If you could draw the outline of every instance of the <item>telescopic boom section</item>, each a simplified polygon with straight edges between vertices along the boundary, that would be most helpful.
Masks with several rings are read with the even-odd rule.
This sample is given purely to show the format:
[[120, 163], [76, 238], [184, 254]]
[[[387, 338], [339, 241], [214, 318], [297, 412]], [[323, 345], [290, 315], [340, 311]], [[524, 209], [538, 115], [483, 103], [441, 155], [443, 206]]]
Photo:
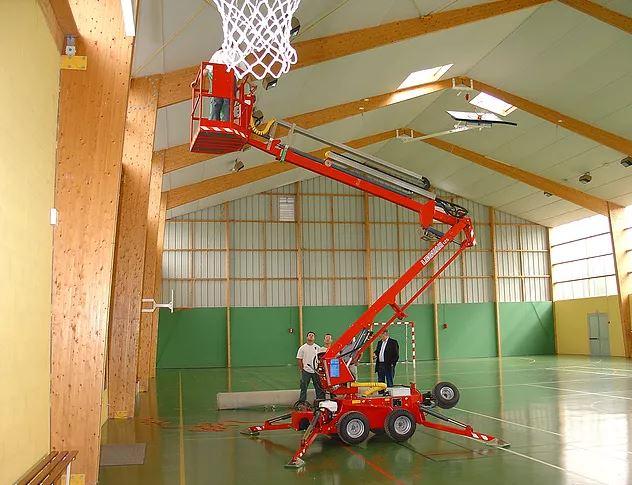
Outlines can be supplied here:
[[[324, 390], [336, 394], [350, 394], [357, 390], [348, 385], [355, 380], [348, 366], [357, 362], [364, 351], [396, 320], [406, 318], [405, 311], [465, 249], [475, 245], [473, 225], [465, 209], [455, 204], [436, 198], [434, 194], [428, 191], [429, 183], [425, 178], [384, 161], [357, 151], [350, 147], [323, 139], [308, 131], [282, 122], [275, 122], [290, 129], [290, 139], [297, 133], [330, 146], [333, 150], [327, 153], [325, 159], [318, 158], [296, 149], [276, 138], [265, 139], [251, 132], [248, 144], [275, 157], [279, 161], [290, 163], [396, 204], [417, 213], [420, 225], [428, 237], [434, 239], [434, 244], [401, 276], [341, 335], [321, 357], [319, 368], [319, 374]], [[451, 243], [459, 247], [406, 302], [398, 302], [401, 292]], [[373, 323], [378, 314], [389, 305], [394, 313], [378, 332], [372, 333]], [[431, 227], [434, 221], [448, 226], [447, 231], [443, 232]]]

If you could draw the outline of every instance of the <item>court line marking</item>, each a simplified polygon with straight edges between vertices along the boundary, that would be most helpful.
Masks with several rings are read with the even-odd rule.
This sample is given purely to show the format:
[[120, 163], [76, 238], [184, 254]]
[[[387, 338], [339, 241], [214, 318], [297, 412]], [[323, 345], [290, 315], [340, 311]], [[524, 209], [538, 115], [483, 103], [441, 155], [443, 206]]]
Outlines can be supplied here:
[[[558, 368], [554, 369], [550, 368], [552, 369], [545, 369], [548, 370], [558, 370], [564, 372], [570, 372], [588, 374], [600, 375], [611, 376], [621, 376], [630, 377], [630, 374], [620, 374], [609, 372], [597, 372], [585, 370], [579, 370], [575, 368]], [[598, 370], [600, 369], [596, 369], [594, 370]]]
[[[565, 380], [546, 381], [530, 383], [521, 383], [509, 384], [497, 385], [475, 386], [470, 386], [458, 387], [463, 390], [470, 389], [482, 389], [486, 388], [509, 387], [513, 387], [530, 385], [541, 384], [561, 383], [582, 382], [595, 382], [595, 379], [569, 379]], [[609, 377], [605, 377], [598, 380], [615, 379], [628, 379], [632, 378], [632, 376], [613, 376]]]
[[593, 395], [607, 398], [620, 399], [632, 401], [632, 398], [628, 397], [611, 395], [609, 394], [597, 393], [572, 389], [555, 387], [553, 386], [546, 386], [538, 384], [525, 384], [529, 386], [565, 391], [582, 394], [587, 395]]
[[559, 433], [539, 428], [519, 423], [506, 420], [496, 417], [487, 415], [469, 410], [461, 408], [455, 407], [454, 409], [464, 412], [479, 416], [490, 419], [509, 424], [533, 430], [555, 435], [560, 437], [564, 436], [560, 433]]
[[503, 451], [529, 460], [551, 467], [569, 474], [575, 475], [591, 481], [595, 483], [605, 484], [608, 482], [602, 482], [593, 478], [584, 475], [567, 469], [524, 454], [515, 451], [507, 448], [497, 448]]
[[611, 368], [592, 366], [568, 366], [566, 367], [560, 367], [560, 369], [586, 369], [601, 370], [619, 372], [632, 372], [632, 369], [615, 368]]

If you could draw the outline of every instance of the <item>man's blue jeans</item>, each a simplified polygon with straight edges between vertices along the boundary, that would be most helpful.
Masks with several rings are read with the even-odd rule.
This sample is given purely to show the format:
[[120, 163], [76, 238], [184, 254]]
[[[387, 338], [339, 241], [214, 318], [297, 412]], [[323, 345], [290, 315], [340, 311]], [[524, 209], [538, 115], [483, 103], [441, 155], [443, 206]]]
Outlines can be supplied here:
[[226, 98], [222, 98], [212, 97], [211, 100], [211, 112], [210, 119], [213, 120], [225, 121], [229, 121], [230, 118], [229, 109], [230, 100]]

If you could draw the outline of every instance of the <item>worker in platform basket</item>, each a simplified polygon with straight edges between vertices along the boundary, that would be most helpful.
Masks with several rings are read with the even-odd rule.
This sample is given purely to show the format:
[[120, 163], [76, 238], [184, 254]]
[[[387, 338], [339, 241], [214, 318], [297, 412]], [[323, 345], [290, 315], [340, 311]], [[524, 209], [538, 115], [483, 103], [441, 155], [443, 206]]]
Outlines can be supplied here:
[[[224, 122], [230, 121], [230, 99], [218, 97], [210, 97], [210, 101], [209, 120], [225, 121]], [[226, 64], [226, 53], [223, 49], [219, 49], [213, 54], [209, 60], [210, 63], [215, 64]], [[204, 69], [209, 81], [209, 89], [212, 90], [213, 76], [213, 66], [209, 65]], [[240, 86], [244, 81], [243, 79], [235, 82], [235, 97]], [[241, 63], [235, 68], [241, 72], [243, 71]], [[234, 117], [239, 117], [236, 113]]]
[[395, 373], [395, 367], [399, 358], [399, 346], [397, 340], [389, 337], [388, 329], [381, 334], [381, 340], [377, 345], [375, 350], [376, 370], [379, 382], [385, 382], [389, 388], [393, 386], [393, 380]]
[[307, 390], [310, 380], [312, 381], [315, 389], [316, 399], [324, 399], [325, 395], [320, 383], [317, 372], [318, 356], [324, 349], [315, 343], [315, 333], [311, 331], [306, 334], [306, 342], [298, 349], [297, 356], [299, 371], [301, 375], [300, 386], [300, 393], [299, 402], [305, 403], [307, 399]]

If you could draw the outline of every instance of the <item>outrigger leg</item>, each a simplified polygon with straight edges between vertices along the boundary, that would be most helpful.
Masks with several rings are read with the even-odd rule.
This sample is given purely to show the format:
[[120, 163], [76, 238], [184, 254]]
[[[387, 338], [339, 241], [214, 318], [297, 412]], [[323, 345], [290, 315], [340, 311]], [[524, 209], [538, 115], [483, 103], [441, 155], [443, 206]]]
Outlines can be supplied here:
[[319, 421], [321, 416], [321, 410], [319, 407], [314, 413], [313, 417], [303, 435], [300, 446], [289, 462], [284, 466], [287, 468], [301, 468], [305, 463], [302, 457], [304, 455], [315, 439], [319, 434], [320, 425]]
[[424, 420], [422, 424], [427, 427], [443, 431], [468, 437], [482, 442], [490, 446], [503, 448], [507, 448], [511, 445], [502, 439], [473, 430], [472, 426], [458, 421], [443, 415], [425, 406], [419, 406], [423, 414], [428, 414], [456, 426], [449, 426]]

